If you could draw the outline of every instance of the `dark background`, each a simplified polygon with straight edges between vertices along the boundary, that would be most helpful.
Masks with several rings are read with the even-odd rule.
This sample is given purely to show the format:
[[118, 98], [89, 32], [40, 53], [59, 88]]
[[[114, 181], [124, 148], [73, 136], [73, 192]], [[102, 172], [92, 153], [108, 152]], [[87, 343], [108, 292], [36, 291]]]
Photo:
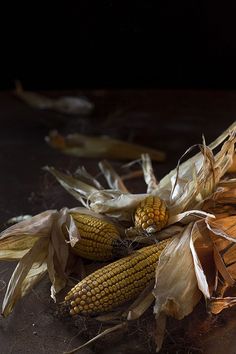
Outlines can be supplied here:
[[98, 1], [84, 0], [80, 1], [42, 2], [34, 2], [30, 4], [8, 2], [7, 8], [2, 8], [0, 12], [1, 22], [1, 47], [0, 90], [13, 88], [15, 79], [20, 79], [27, 88], [34, 89], [112, 88], [165, 88], [236, 89], [236, 37], [235, 25], [236, 3], [232, 1], [223, 2], [199, 1], [154, 1], [150, 0], [122, 1]]

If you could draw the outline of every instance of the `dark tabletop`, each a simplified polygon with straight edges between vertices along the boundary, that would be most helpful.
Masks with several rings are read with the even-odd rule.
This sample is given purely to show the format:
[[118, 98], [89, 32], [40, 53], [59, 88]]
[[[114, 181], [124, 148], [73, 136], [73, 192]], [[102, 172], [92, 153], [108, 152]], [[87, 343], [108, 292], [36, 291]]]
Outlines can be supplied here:
[[[49, 111], [40, 111], [27, 106], [10, 92], [0, 92], [0, 224], [4, 224], [11, 217], [23, 214], [35, 214], [47, 209], [77, 206], [77, 202], [57, 185], [55, 181], [41, 169], [46, 165], [53, 165], [58, 168], [72, 171], [79, 165], [85, 165], [90, 172], [96, 173], [98, 160], [72, 157], [63, 155], [49, 147], [44, 139], [50, 130], [55, 129], [64, 134], [75, 132], [94, 135], [105, 135], [163, 150], [167, 153], [167, 162], [154, 164], [156, 176], [159, 179], [175, 166], [179, 157], [190, 146], [201, 142], [203, 133], [208, 144], [213, 140], [236, 119], [236, 92], [228, 91], [148, 91], [133, 91], [127, 90], [113, 91], [99, 90], [95, 91], [72, 92], [76, 94], [83, 94], [93, 101], [96, 109], [90, 117], [72, 117]], [[0, 318], [0, 354], [21, 353], [62, 353], [63, 350], [70, 349], [79, 344], [78, 331], [72, 324], [56, 318], [51, 310], [52, 304], [49, 294], [49, 280], [45, 280], [17, 305], [13, 313], [6, 319]], [[233, 333], [234, 323], [227, 312], [223, 320], [227, 325], [213, 330], [213, 334], [202, 338], [201, 346], [205, 353], [235, 353], [236, 343]], [[7, 282], [15, 265], [11, 263], [1, 262], [0, 267], [0, 280]], [[104, 349], [104, 353], [124, 353], [129, 352], [124, 344], [127, 340], [123, 337], [115, 346]], [[130, 185], [130, 189], [142, 191], [145, 185], [139, 180]], [[49, 96], [56, 97], [60, 93], [46, 92]], [[5, 290], [0, 290], [0, 302], [2, 302]], [[146, 352], [141, 348], [134, 348], [137, 353]], [[222, 336], [224, 337], [224, 346], [220, 347]], [[83, 351], [90, 352], [90, 348]]]

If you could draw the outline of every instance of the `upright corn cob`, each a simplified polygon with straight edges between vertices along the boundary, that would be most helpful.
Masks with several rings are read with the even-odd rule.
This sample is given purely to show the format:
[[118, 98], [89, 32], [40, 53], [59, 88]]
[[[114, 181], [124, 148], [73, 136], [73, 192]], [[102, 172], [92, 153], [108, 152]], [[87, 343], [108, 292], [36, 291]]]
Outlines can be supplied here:
[[157, 244], [152, 245], [138, 250], [131, 255], [110, 264], [99, 269], [85, 278], [69, 291], [65, 299], [62, 307], [69, 308], [70, 315], [83, 314], [96, 314], [108, 311], [134, 298], [146, 287], [150, 280], [154, 279], [157, 262], [161, 253], [171, 239], [166, 239]]
[[81, 238], [75, 245], [72, 250], [78, 255], [85, 258], [93, 260], [101, 261], [105, 261], [113, 258], [118, 250], [118, 246], [121, 245], [119, 231], [117, 227], [113, 224], [102, 219], [100, 219], [90, 215], [78, 213], [71, 213], [72, 216], [79, 231]]
[[166, 224], [168, 220], [168, 212], [166, 208], [165, 202], [160, 199], [159, 197], [155, 196], [149, 196], [141, 202], [138, 206], [135, 212], [135, 227], [141, 229], [146, 232], [151, 233], [161, 230]]

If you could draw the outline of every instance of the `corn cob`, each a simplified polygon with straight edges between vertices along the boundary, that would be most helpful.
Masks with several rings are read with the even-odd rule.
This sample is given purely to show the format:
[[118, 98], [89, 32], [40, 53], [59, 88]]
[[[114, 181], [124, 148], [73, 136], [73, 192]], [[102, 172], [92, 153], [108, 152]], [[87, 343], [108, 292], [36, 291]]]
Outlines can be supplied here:
[[125, 302], [134, 298], [138, 295], [155, 276], [155, 271], [158, 260], [161, 253], [171, 239], [167, 239], [158, 243], [143, 248], [126, 257], [112, 263], [99, 269], [85, 278], [69, 291], [62, 305], [62, 309], [67, 310], [68, 308], [71, 316], [79, 314], [86, 315], [93, 315], [109, 311]]
[[168, 212], [166, 208], [165, 202], [160, 199], [159, 197], [155, 196], [149, 196], [141, 202], [138, 206], [135, 212], [134, 219], [135, 217], [135, 227], [149, 233], [152, 233], [161, 230], [166, 224], [168, 220]]
[[101, 261], [105, 261], [114, 258], [114, 257], [118, 251], [119, 246], [121, 246], [121, 242], [118, 228], [113, 224], [104, 220], [95, 217], [90, 215], [77, 213], [71, 213], [72, 216], [79, 231], [81, 238], [75, 245], [72, 250], [78, 255], [84, 258], [92, 260]]

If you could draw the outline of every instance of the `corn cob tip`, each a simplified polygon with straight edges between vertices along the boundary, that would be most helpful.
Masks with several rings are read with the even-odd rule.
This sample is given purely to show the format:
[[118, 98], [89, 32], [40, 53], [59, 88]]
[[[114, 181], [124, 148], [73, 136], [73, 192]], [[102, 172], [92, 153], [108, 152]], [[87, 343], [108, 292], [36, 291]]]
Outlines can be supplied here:
[[168, 221], [168, 211], [165, 202], [157, 196], [149, 196], [143, 200], [138, 206], [135, 211], [134, 217], [135, 221], [135, 227], [144, 231], [148, 233], [154, 233], [164, 228]]

